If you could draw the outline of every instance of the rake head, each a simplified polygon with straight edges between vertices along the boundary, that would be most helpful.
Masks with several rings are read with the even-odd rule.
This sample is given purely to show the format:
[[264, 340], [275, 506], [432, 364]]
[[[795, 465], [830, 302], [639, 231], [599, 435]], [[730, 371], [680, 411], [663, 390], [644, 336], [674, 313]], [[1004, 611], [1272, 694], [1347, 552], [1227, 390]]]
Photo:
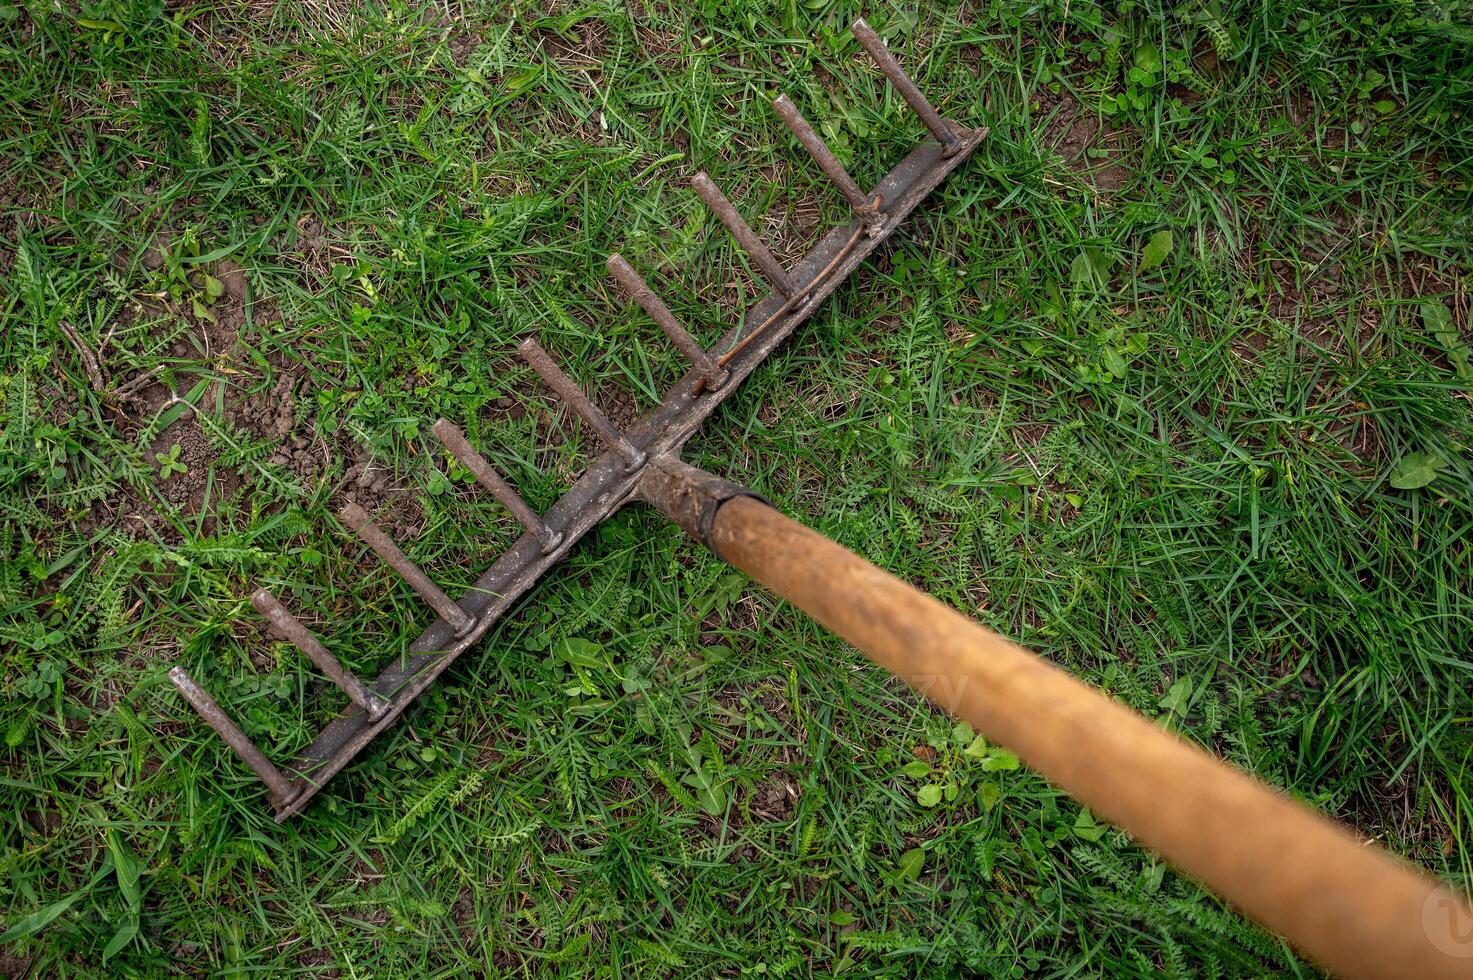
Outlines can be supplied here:
[[621, 255], [610, 255], [607, 268], [625, 292], [645, 310], [692, 366], [643, 419], [621, 432], [533, 339], [523, 340], [519, 351], [543, 380], [589, 427], [605, 448], [560, 500], [539, 517], [475, 449], [455, 425], [441, 418], [430, 432], [521, 524], [526, 532], [457, 600], [444, 593], [356, 503], [342, 508], [340, 519], [415, 589], [439, 618], [371, 682], [352, 675], [269, 591], [259, 589], [252, 597], [253, 606], [343, 691], [350, 703], [298, 757], [279, 770], [180, 665], [170, 671], [171, 682], [263, 782], [278, 823], [302, 811], [327, 782], [416, 699], [460, 654], [473, 645], [590, 530], [630, 500], [648, 459], [677, 452], [715, 408], [870, 255], [923, 199], [983, 141], [987, 129], [967, 129], [942, 117], [919, 91], [872, 29], [860, 18], [851, 27], [856, 38], [934, 138], [920, 143], [868, 192], [862, 190], [785, 95], [774, 101], [775, 112], [848, 202], [855, 217], [833, 229], [793, 267], [786, 270], [704, 172], [692, 179], [693, 189], [719, 217], [770, 289], [711, 351], [701, 346]]

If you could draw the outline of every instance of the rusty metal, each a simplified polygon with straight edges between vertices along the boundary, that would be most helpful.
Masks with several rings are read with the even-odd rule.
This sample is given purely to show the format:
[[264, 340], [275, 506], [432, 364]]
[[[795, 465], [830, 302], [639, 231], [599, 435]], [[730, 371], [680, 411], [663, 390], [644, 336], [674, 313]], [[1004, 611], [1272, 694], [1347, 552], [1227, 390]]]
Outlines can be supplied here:
[[855, 213], [867, 222], [870, 234], [878, 234], [882, 226], [882, 216], [874, 202], [864, 194], [843, 166], [786, 95], [780, 95], [773, 102], [774, 110], [821, 169], [842, 193]]
[[272, 623], [275, 628], [310, 659], [356, 705], [367, 713], [370, 718], [377, 720], [388, 710], [388, 703], [369, 690], [358, 677], [349, 671], [318, 641], [316, 637], [265, 588], [256, 591], [252, 596], [252, 604], [257, 611]]
[[[547, 555], [530, 531], [497, 560], [459, 601], [461, 608], [478, 619], [474, 630], [458, 638], [442, 623], [434, 624], [409, 646], [408, 656], [394, 658], [379, 676], [374, 690], [392, 693], [392, 709], [384, 719], [373, 723], [357, 712], [334, 719], [288, 768], [305, 787], [297, 797], [276, 811], [279, 822], [301, 812], [321, 788], [499, 620], [521, 597], [589, 531], [630, 499], [638, 471], [630, 471], [617, 450], [606, 450], [543, 516], [564, 534], [564, 542]], [[865, 236], [863, 221], [856, 220], [831, 230], [792, 270], [807, 302], [795, 308], [776, 292], [758, 300], [747, 312], [745, 321], [771, 325], [745, 342], [742, 327], [731, 330], [716, 349], [742, 348], [726, 361], [731, 377], [719, 390], [706, 390], [704, 374], [693, 368], [669, 390], [663, 402], [624, 435], [646, 452], [665, 453], [678, 449], [759, 364], [815, 310], [987, 136], [985, 128], [968, 133], [965, 151], [947, 159], [935, 142], [922, 143], [884, 177], [875, 188], [886, 216], [882, 237]]]
[[938, 113], [905, 72], [884, 43], [862, 17], [851, 24], [852, 33], [913, 111], [943, 147], [943, 155], [949, 156], [960, 151], [964, 145], [964, 139], [953, 128], [952, 124]]
[[708, 388], [717, 389], [726, 381], [728, 374], [684, 327], [642, 278], [619, 253], [614, 253], [607, 259], [606, 266], [625, 292], [638, 304], [663, 331], [677, 348], [705, 376]]
[[358, 504], [351, 502], [342, 507], [339, 515], [342, 522], [356, 533], [378, 556], [404, 579], [452, 628], [457, 636], [467, 634], [474, 626], [476, 622], [430, 579], [428, 575], [407, 557], [388, 534], [371, 521], [370, 517]]
[[736, 496], [751, 496], [766, 503], [763, 498], [746, 488], [684, 463], [675, 456], [667, 454], [652, 458], [642, 474], [636, 491], [639, 499], [651, 504], [699, 542], [709, 548], [714, 548], [713, 534], [716, 515], [722, 505]]
[[207, 724], [232, 748], [267, 787], [269, 800], [278, 808], [288, 804], [301, 788], [289, 782], [207, 692], [198, 686], [183, 667], [177, 665], [170, 669], [168, 676], [175, 687]]
[[745, 489], [675, 460], [655, 456], [641, 479], [639, 495], [731, 564], [811, 616], [954, 716], [964, 719], [1102, 816], [1333, 971], [1350, 977], [1467, 977], [1470, 964], [1447, 955], [1473, 934], [1473, 910], [1449, 890], [1379, 848], [1365, 845], [1335, 823], [1169, 732], [1087, 684], [779, 512]]
[[[379, 542], [369, 542], [427, 598], [441, 617], [403, 652], [396, 651], [368, 689], [389, 706], [377, 719], [354, 706], [343, 712], [285, 769], [294, 791], [289, 800], [274, 800], [278, 822], [299, 813], [336, 773], [388, 726], [466, 650], [479, 641], [587, 532], [633, 498], [647, 456], [673, 454], [696, 432], [706, 418], [897, 229], [913, 209], [983, 142], [986, 129], [955, 129], [959, 150], [945, 154], [939, 142], [922, 141], [864, 196], [866, 214], [881, 216], [878, 225], [862, 216], [834, 227], [789, 270], [782, 270], [721, 194], [704, 194], [745, 248], [763, 276], [771, 275], [772, 292], [757, 299], [715, 346], [705, 362], [691, 354], [700, 347], [662, 326], [693, 364], [646, 416], [620, 433], [531, 339], [522, 352], [555, 393], [589, 424], [606, 447], [577, 480], [540, 518], [511, 504], [521, 502], [500, 479], [486, 480], [474, 466], [466, 466], [528, 529], [456, 602], [444, 596], [360, 510], [343, 520]], [[457, 449], [448, 430], [437, 424], [433, 432], [464, 465], [473, 458], [468, 444]], [[696, 180], [697, 192], [710, 181]]]
[[692, 186], [703, 201], [720, 219], [735, 239], [742, 250], [747, 253], [757, 267], [760, 274], [773, 289], [784, 296], [790, 296], [796, 288], [788, 273], [719, 189], [702, 170], [692, 178]]
[[604, 445], [617, 451], [623, 458], [628, 469], [636, 469], [644, 464], [646, 457], [645, 453], [629, 441], [598, 409], [575, 382], [555, 364], [545, 350], [533, 338], [526, 338], [519, 347], [520, 353], [555, 393], [589, 426]]
[[480, 486], [488, 490], [513, 516], [524, 528], [539, 539], [544, 554], [551, 553], [562, 542], [562, 534], [547, 525], [520, 497], [516, 492], [500, 475], [470, 444], [460, 429], [442, 417], [431, 427], [431, 432], [445, 447], [475, 478]]

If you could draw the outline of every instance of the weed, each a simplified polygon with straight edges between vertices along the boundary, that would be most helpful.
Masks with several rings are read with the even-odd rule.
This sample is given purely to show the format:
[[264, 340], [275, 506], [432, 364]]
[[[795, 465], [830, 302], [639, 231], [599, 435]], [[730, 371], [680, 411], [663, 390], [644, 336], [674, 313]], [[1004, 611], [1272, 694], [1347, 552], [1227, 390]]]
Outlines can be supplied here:
[[188, 473], [188, 468], [186, 464], [180, 461], [181, 444], [175, 442], [166, 453], [159, 453], [155, 454], [160, 479], [165, 480], [176, 474], [182, 475]]

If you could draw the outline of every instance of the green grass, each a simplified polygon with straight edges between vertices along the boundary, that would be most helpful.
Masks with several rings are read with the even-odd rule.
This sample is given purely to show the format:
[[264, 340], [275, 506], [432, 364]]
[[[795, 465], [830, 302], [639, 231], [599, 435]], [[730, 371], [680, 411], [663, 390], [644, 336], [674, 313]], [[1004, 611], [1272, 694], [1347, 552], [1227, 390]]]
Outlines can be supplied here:
[[[784, 510], [1381, 843], [1466, 888], [1473, 877], [1473, 624], [1467, 343], [1472, 226], [1468, 5], [1204, 0], [1165, 9], [1074, 0], [901, 12], [884, 4], [705, 2], [633, 16], [619, 3], [525, 7], [81, 3], [0, 7], [0, 807], [1, 973], [43, 976], [286, 973], [398, 976], [500, 971], [1047, 975], [1313, 973], [1287, 950], [998, 751], [961, 752], [968, 736], [834, 639], [636, 507], [610, 520], [293, 823], [275, 827], [255, 781], [171, 692], [164, 671], [182, 661], [277, 759], [288, 759], [342, 704], [302, 656], [265, 636], [245, 597], [267, 584], [365, 674], [400, 654], [429, 617], [331, 516], [348, 496], [369, 504], [446, 587], [463, 588], [515, 537], [515, 526], [426, 437], [438, 414], [461, 423], [538, 509], [549, 505], [585, 464], [589, 444], [512, 355], [517, 337], [536, 334], [606, 405], [623, 389], [645, 409], [679, 373], [677, 357], [604, 275], [603, 258], [621, 249], [708, 342], [753, 292], [742, 261], [686, 185], [704, 167], [790, 260], [845, 212], [766, 105], [786, 90], [865, 184], [885, 172], [922, 133], [845, 30], [864, 11], [946, 114], [993, 129], [986, 147], [713, 418], [686, 456], [764, 492]], [[1172, 249], [1143, 270], [1146, 243], [1169, 230]], [[97, 357], [96, 381], [64, 326]]]

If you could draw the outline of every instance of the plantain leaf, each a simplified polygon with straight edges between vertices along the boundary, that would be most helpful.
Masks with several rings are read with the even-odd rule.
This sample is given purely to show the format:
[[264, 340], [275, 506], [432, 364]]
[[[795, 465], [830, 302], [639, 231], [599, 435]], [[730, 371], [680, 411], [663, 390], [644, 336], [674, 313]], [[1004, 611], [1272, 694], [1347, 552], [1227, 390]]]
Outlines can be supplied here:
[[1444, 461], [1434, 453], [1422, 452], [1413, 452], [1405, 455], [1396, 465], [1391, 472], [1389, 480], [1391, 486], [1398, 489], [1416, 489], [1427, 486], [1438, 476]]
[[920, 848], [913, 848], [902, 854], [897, 863], [894, 877], [899, 881], [915, 881], [919, 877], [925, 861], [925, 851]]
[[1163, 230], [1152, 235], [1143, 251], [1138, 271], [1145, 272], [1159, 265], [1169, 256], [1174, 244], [1173, 235], [1170, 230]]

